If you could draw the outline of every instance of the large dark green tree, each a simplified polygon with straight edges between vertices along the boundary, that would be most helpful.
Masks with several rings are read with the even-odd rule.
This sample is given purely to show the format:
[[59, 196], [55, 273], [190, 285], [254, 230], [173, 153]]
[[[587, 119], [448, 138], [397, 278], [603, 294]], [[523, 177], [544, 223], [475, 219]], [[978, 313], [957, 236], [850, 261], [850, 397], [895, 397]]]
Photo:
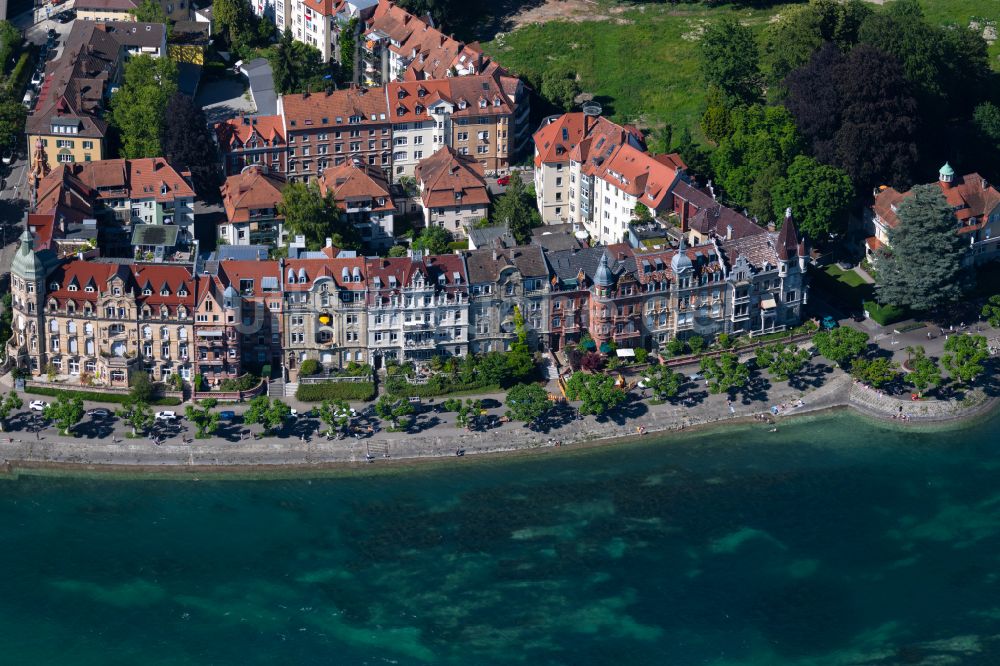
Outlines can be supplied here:
[[762, 80], [759, 64], [759, 53], [756, 39], [751, 29], [732, 17], [726, 17], [709, 25], [704, 32], [699, 47], [702, 73], [706, 82], [719, 88], [729, 104], [751, 105], [761, 99], [762, 89]]
[[452, 240], [449, 232], [442, 227], [435, 226], [431, 226], [423, 229], [413, 242], [413, 248], [417, 250], [421, 250], [429, 254], [446, 254], [450, 252], [450, 244]]
[[761, 174], [775, 167], [781, 172], [789, 165], [800, 149], [800, 141], [794, 122], [788, 112], [782, 107], [755, 105], [750, 107], [734, 109], [730, 114], [731, 131], [711, 157], [711, 163], [719, 183], [733, 201], [746, 205], [754, 196], [754, 184]]
[[926, 311], [959, 300], [966, 282], [966, 272], [962, 265], [966, 245], [956, 232], [956, 223], [954, 212], [937, 184], [913, 187], [912, 194], [898, 206], [897, 215], [899, 224], [888, 232], [889, 247], [880, 251], [875, 260], [875, 270], [877, 274], [876, 294], [880, 302]]
[[890, 56], [862, 43], [843, 56], [835, 46], [826, 46], [816, 52], [808, 63], [790, 73], [784, 82], [787, 93], [785, 103], [813, 157], [822, 163], [843, 169], [859, 191], [883, 183], [901, 186], [908, 185], [918, 156], [916, 139], [919, 119], [916, 101], [898, 63]]
[[160, 142], [162, 153], [171, 163], [190, 169], [196, 190], [203, 195], [217, 187], [219, 179], [217, 151], [203, 111], [190, 96], [177, 92], [171, 98], [167, 106], [160, 133]]
[[20, 135], [24, 132], [27, 113], [22, 104], [8, 96], [5, 92], [0, 91], [0, 149], [5, 151], [16, 146]]
[[154, 58], [150, 55], [142, 54], [131, 57], [125, 65], [123, 86], [110, 99], [110, 122], [120, 132], [121, 156], [129, 159], [162, 156], [163, 152], [160, 140], [160, 129], [164, 124], [167, 106], [177, 89], [177, 67], [170, 58]]
[[853, 186], [847, 174], [835, 167], [821, 164], [811, 157], [799, 154], [791, 163], [784, 178], [778, 181], [772, 189], [771, 194], [775, 219], [783, 219], [785, 209], [792, 208], [799, 231], [813, 238], [824, 236], [830, 233], [840, 233], [846, 230], [847, 211], [853, 197]]
[[531, 229], [540, 225], [541, 221], [534, 199], [527, 189], [519, 175], [516, 173], [511, 175], [510, 180], [505, 192], [493, 203], [493, 209], [490, 218], [492, 223], [498, 225], [508, 224], [512, 234], [519, 243], [526, 243], [530, 240]]
[[308, 248], [314, 250], [322, 248], [326, 238], [331, 238], [336, 247], [354, 249], [360, 247], [358, 233], [354, 227], [342, 217], [330, 191], [323, 197], [316, 184], [297, 183], [289, 183], [283, 191], [283, 200], [278, 206], [279, 213], [285, 217], [285, 224], [290, 236], [303, 235]]

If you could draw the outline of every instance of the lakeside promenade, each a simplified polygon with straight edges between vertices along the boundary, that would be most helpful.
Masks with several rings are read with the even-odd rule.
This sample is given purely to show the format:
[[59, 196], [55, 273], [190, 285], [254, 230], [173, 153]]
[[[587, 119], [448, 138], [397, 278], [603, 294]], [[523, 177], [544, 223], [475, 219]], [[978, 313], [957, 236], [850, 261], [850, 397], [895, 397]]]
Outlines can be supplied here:
[[[577, 417], [574, 410], [557, 413], [541, 428], [531, 429], [516, 421], [487, 430], [471, 432], [454, 426], [455, 413], [440, 413], [424, 407], [408, 432], [381, 431], [366, 439], [329, 440], [321, 433], [325, 427], [318, 419], [299, 417], [266, 438], [240, 438], [246, 426], [224, 424], [216, 436], [192, 440], [193, 427], [182, 420], [158, 445], [147, 438], [123, 438], [123, 427], [91, 427], [86, 419], [77, 426], [80, 437], [63, 437], [51, 426], [37, 434], [23, 429], [0, 435], [0, 457], [8, 472], [35, 467], [65, 467], [162, 472], [179, 471], [300, 471], [335, 466], [365, 465], [370, 455], [372, 464], [454, 457], [460, 448], [467, 456], [544, 449], [563, 449], [639, 437], [638, 428], [644, 429], [643, 437], [733, 421], [756, 422], [763, 429], [780, 428], [785, 418], [838, 407], [851, 407], [863, 414], [889, 420], [905, 412], [908, 423], [933, 422], [963, 418], [986, 411], [994, 405], [994, 399], [973, 391], [964, 403], [939, 400], [914, 401], [888, 396], [854, 382], [848, 374], [821, 363], [811, 365], [800, 384], [772, 383], [758, 373], [747, 390], [729, 405], [726, 394], [710, 395], [701, 384], [684, 392], [694, 403], [685, 406], [682, 400], [651, 405], [634, 389], [626, 403], [609, 415]], [[487, 410], [492, 415], [503, 414], [503, 406]], [[503, 402], [503, 394], [481, 396]], [[233, 408], [240, 414], [247, 406], [239, 404]]]

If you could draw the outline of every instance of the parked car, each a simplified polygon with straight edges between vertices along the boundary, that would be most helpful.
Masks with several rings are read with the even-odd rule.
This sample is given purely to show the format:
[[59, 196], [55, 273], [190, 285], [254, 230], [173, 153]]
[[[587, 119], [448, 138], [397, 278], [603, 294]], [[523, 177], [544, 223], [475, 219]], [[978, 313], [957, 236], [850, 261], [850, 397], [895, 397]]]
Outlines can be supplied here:
[[853, 269], [853, 264], [848, 261], [838, 261], [837, 266], [841, 269], [845, 271]]
[[2, 160], [3, 165], [9, 165], [13, 163], [15, 157], [13, 149], [9, 149], [3, 153]]
[[497, 183], [498, 185], [503, 186], [505, 187], [509, 185], [510, 181], [510, 177], [509, 175], [507, 176], [503, 176], [499, 178], [498, 177]]
[[177, 413], [171, 410], [165, 410], [156, 413], [155, 418], [158, 421], [171, 421], [177, 419]]
[[58, 33], [54, 28], [50, 28], [49, 30], [48, 28], [47, 34], [49, 38], [54, 38], [56, 37]]
[[65, 24], [70, 22], [75, 19], [76, 13], [72, 10], [67, 10], [57, 14], [54, 18], [57, 22], [61, 24]]
[[235, 412], [230, 410], [227, 410], [219, 412], [219, 419], [223, 421], [231, 421], [235, 420]]
[[36, 71], [33, 75], [31, 81], [31, 86], [40, 86], [44, 78], [44, 73], [40, 71]]
[[111, 411], [107, 409], [103, 408], [95, 408], [87, 411], [87, 415], [94, 417], [106, 418], [111, 416]]
[[831, 330], [839, 327], [839, 324], [835, 318], [830, 315], [825, 315], [822, 320], [822, 328], [826, 330]]
[[40, 412], [44, 411], [48, 406], [47, 402], [40, 400], [36, 400], [29, 403], [29, 408], [31, 411]]
[[25, 108], [30, 109], [34, 101], [35, 93], [31, 90], [27, 90], [24, 95], [22, 99], [22, 104]]
[[702, 374], [697, 372], [691, 374], [687, 376], [688, 381], [695, 382], [703, 380], [704, 378]]

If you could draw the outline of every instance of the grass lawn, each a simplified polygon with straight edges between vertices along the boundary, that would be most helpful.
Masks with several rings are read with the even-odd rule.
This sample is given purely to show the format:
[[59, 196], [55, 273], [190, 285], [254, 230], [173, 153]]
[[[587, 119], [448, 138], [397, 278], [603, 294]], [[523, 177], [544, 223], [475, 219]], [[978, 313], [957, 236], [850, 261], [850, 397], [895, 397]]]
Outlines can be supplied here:
[[646, 4], [617, 13], [614, 20], [571, 22], [558, 21], [524, 26], [484, 45], [485, 50], [505, 66], [527, 79], [533, 85], [538, 85], [542, 75], [553, 63], [564, 62], [579, 73], [583, 90], [593, 94], [605, 109], [605, 115], [619, 122], [637, 122], [644, 126], [658, 126], [668, 121], [675, 129], [675, 135], [686, 125], [696, 136], [706, 88], [700, 77], [696, 39], [707, 22], [723, 15], [733, 14], [749, 25], [760, 28], [786, 5], [779, 4], [767, 9], [707, 8], [697, 5]]
[[844, 271], [836, 265], [832, 264], [823, 269], [827, 274], [850, 287], [859, 287], [867, 284], [864, 279], [853, 270]]
[[813, 286], [819, 289], [852, 310], [860, 307], [863, 301], [873, 299], [873, 287], [867, 283], [853, 271], [844, 271], [835, 265], [830, 265], [825, 267], [820, 271], [813, 273]]
[[[593, 94], [604, 107], [605, 115], [619, 122], [634, 122], [643, 127], [657, 127], [670, 122], [677, 137], [682, 127], [688, 127], [696, 138], [702, 136], [698, 125], [704, 102], [705, 86], [700, 76], [696, 45], [698, 36], [706, 23], [724, 15], [734, 15], [758, 31], [777, 14], [796, 2], [778, 3], [766, 8], [750, 9], [725, 6], [710, 8], [695, 4], [648, 4], [621, 7], [606, 0], [600, 0], [595, 7], [596, 14], [615, 7], [613, 18], [576, 22], [558, 21], [524, 26], [483, 44], [484, 49], [501, 63], [530, 82], [537, 90], [543, 73], [554, 63], [565, 63], [578, 72], [583, 90]], [[1000, 22], [1000, 0], [921, 0], [927, 16], [934, 23], [967, 25], [970, 17], [980, 17]], [[1000, 39], [990, 47], [991, 65], [1000, 71], [1000, 43]]]

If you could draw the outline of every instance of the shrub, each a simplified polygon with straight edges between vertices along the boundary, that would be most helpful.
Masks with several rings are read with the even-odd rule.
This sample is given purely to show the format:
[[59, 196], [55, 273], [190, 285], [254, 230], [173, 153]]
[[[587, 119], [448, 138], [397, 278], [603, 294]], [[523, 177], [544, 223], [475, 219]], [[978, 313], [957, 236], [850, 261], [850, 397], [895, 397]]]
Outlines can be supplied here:
[[404, 381], [396, 380], [390, 380], [386, 382], [386, 390], [388, 394], [397, 397], [407, 397], [411, 396], [422, 397], [435, 397], [455, 393], [479, 391], [483, 392], [496, 391], [500, 389], [500, 385], [482, 379], [469, 382], [455, 381], [430, 381], [426, 384], [410, 384]]
[[318, 373], [320, 367], [318, 362], [314, 359], [307, 359], [302, 362], [300, 368], [300, 374], [304, 376], [310, 376]]
[[272, 368], [270, 364], [266, 364], [262, 366], [260, 374], [263, 379], [270, 379], [272, 374]]
[[885, 326], [904, 319], [908, 314], [907, 309], [889, 304], [885, 305], [881, 305], [874, 301], [864, 301], [864, 307], [870, 317], [880, 325]]
[[321, 382], [323, 383], [300, 384], [296, 392], [296, 398], [301, 401], [308, 402], [317, 402], [327, 400], [340, 400], [371, 401], [375, 396], [375, 386], [373, 382]]
[[228, 378], [221, 381], [219, 385], [219, 391], [225, 392], [248, 391], [258, 386], [262, 379], [256, 375], [246, 374], [234, 379]]
[[641, 347], [634, 350], [635, 355], [635, 359], [637, 363], [641, 364], [646, 362], [648, 358], [648, 351]]
[[[125, 403], [129, 398], [129, 394], [106, 393], [91, 391], [68, 389], [64, 388], [60, 389], [48, 387], [25, 386], [25, 392], [40, 395], [55, 397], [78, 397], [85, 401], [106, 403], [121, 404]], [[176, 406], [181, 404], [181, 400], [174, 397], [154, 398], [149, 404], [159, 406]]]
[[20, 94], [25, 88], [29, 80], [32, 69], [31, 60], [31, 54], [25, 50], [20, 57], [11, 72], [8, 78], [8, 88], [12, 94]]

